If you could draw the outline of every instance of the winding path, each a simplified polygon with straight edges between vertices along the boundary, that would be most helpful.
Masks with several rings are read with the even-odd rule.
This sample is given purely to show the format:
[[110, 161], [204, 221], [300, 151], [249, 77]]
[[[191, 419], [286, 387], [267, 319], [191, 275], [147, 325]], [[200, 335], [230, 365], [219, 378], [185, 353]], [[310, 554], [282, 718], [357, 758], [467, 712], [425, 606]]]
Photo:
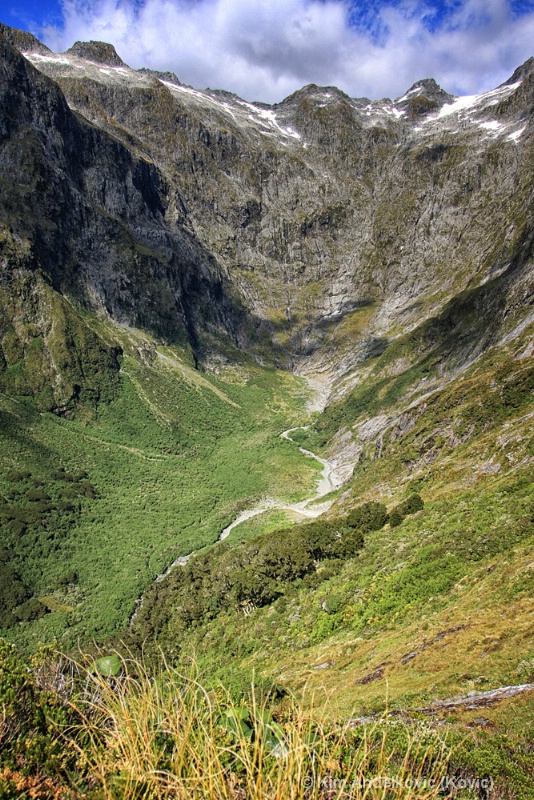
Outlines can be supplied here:
[[[304, 518], [315, 518], [326, 512], [332, 504], [334, 500], [327, 500], [322, 503], [318, 503], [319, 500], [338, 488], [345, 482], [330, 462], [318, 456], [310, 450], [299, 446], [299, 450], [305, 455], [318, 461], [323, 467], [321, 476], [317, 484], [315, 494], [305, 500], [295, 503], [269, 498], [249, 509], [242, 511], [220, 534], [218, 540], [222, 541], [227, 538], [233, 529], [245, 521], [273, 509], [288, 511], [292, 512]], [[155, 578], [155, 582], [160, 582], [177, 566], [184, 566], [196, 551], [179, 557], [169, 565], [166, 570]], [[280, 437], [293, 442], [290, 434], [297, 430], [307, 430], [310, 426], [297, 426], [281, 432]], [[137, 601], [136, 609], [130, 619], [130, 625], [134, 620], [143, 603], [144, 595]]]

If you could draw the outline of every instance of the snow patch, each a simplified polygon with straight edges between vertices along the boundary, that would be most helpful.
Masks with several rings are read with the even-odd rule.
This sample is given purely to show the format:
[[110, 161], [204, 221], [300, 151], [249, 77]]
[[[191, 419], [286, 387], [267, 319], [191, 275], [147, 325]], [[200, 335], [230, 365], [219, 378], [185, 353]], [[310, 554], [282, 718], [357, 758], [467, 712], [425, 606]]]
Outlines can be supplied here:
[[460, 114], [465, 111], [468, 114], [482, 107], [487, 107], [495, 105], [502, 99], [510, 95], [521, 85], [521, 81], [510, 85], [501, 87], [483, 94], [459, 97], [451, 103], [444, 105], [440, 110], [437, 115], [422, 121], [424, 124], [445, 118], [453, 114]]
[[256, 116], [263, 120], [285, 136], [289, 136], [296, 139], [301, 139], [301, 135], [291, 128], [284, 128], [278, 123], [275, 112], [271, 110], [258, 108], [251, 104], [241, 100], [237, 100], [239, 104], [248, 109]]
[[417, 88], [409, 90], [406, 94], [395, 100], [396, 104], [403, 102], [407, 100], [411, 99], [411, 95], [414, 95], [419, 94], [423, 91], [423, 87], [417, 87]]
[[218, 100], [193, 88], [175, 84], [168, 81], [160, 81], [177, 96], [186, 95], [204, 104], [210, 104], [229, 116], [238, 123], [243, 121], [243, 116], [255, 125], [260, 126], [261, 132], [265, 135], [278, 136], [282, 134], [287, 137], [301, 140], [301, 135], [290, 127], [284, 128], [278, 122], [274, 111], [257, 107], [250, 103], [237, 99], [236, 104], [239, 108]]
[[492, 121], [479, 123], [479, 127], [496, 133], [502, 130], [502, 128], [507, 127], [502, 123], [495, 120]]
[[187, 95], [203, 103], [208, 103], [226, 113], [230, 113], [228, 105], [217, 100], [199, 91], [192, 88], [176, 84], [168, 81], [162, 80], [161, 82], [173, 92], [178, 95]]
[[69, 60], [56, 55], [50, 55], [50, 56], [38, 53], [25, 52], [23, 54], [28, 60], [33, 61], [44, 61], [59, 64], [65, 64], [71, 66], [79, 66], [74, 64]]
[[453, 103], [444, 105], [440, 110], [435, 118], [436, 119], [440, 119], [450, 115], [472, 107], [478, 103], [480, 99], [478, 95], [471, 96], [458, 97]]
[[519, 139], [525, 130], [526, 126], [525, 126], [520, 129], [512, 133], [507, 136], [507, 139], [517, 143]]

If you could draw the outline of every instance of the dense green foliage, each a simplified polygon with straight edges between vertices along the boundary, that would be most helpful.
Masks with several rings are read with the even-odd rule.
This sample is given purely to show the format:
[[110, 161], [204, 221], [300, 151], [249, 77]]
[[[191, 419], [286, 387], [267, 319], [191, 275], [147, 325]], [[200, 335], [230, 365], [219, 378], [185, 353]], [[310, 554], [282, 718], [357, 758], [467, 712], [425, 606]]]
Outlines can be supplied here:
[[[222, 543], [204, 553], [195, 555], [185, 566], [176, 568], [163, 580], [152, 585], [145, 594], [128, 639], [130, 645], [144, 643], [145, 651], [149, 642], [155, 640], [158, 648], [170, 646], [173, 653], [177, 650], [176, 640], [186, 629], [204, 625], [224, 612], [243, 612], [247, 614], [269, 604], [300, 587], [314, 589], [340, 571], [347, 560], [356, 558], [364, 546], [364, 536], [372, 531], [378, 531], [390, 520], [385, 505], [375, 502], [367, 502], [355, 508], [346, 516], [299, 524], [290, 529], [276, 530], [235, 545], [231, 541]], [[420, 495], [412, 495], [392, 512], [402, 509], [401, 519], [422, 509], [424, 504]], [[333, 614], [341, 610], [342, 600], [330, 598], [325, 602], [328, 613]]]
[[[19, 270], [16, 277], [12, 275], [6, 286], [0, 286], [0, 314], [2, 318], [0, 329], [0, 391], [10, 395], [32, 397], [39, 410], [71, 415], [80, 406], [93, 411], [102, 403], [111, 401], [117, 394], [120, 382], [119, 373], [122, 350], [118, 343], [108, 343], [91, 328], [69, 302], [52, 289], [46, 281], [34, 272]], [[38, 311], [44, 308], [48, 311], [45, 316]], [[6, 243], [0, 231], [0, 243]]]
[[142, 640], [155, 635], [159, 646], [163, 645], [165, 634], [163, 629], [172, 618], [172, 635], [178, 630], [211, 620], [223, 611], [234, 609], [253, 609], [269, 604], [285, 593], [289, 585], [317, 572], [320, 564], [326, 560], [333, 561], [353, 557], [363, 546], [362, 531], [348, 524], [347, 518], [329, 521], [319, 521], [297, 526], [288, 531], [275, 531], [234, 547], [226, 542], [205, 553], [194, 556], [185, 567], [176, 569], [163, 581], [152, 586], [144, 597], [143, 605], [136, 617], [134, 635]]
[[[81, 498], [93, 499], [97, 492], [88, 480], [86, 471], [73, 476], [61, 468], [42, 479], [34, 478], [29, 470], [11, 471], [6, 476], [6, 484], [11, 486], [7, 492], [8, 499], [0, 497], [0, 532], [4, 549], [0, 554], [0, 626], [6, 628], [15, 625], [17, 621], [28, 622], [44, 615], [49, 609], [34, 596], [19, 575], [15, 565], [36, 559], [45, 562], [59, 550], [61, 541], [68, 537], [69, 529], [76, 524], [82, 509]], [[66, 591], [70, 584], [76, 583], [76, 574], [72, 572], [59, 577], [56, 588]]]
[[[311, 493], [318, 465], [300, 454], [293, 444], [278, 437], [288, 420], [298, 422], [306, 392], [301, 382], [282, 373], [258, 367], [245, 360], [219, 370], [220, 377], [195, 371], [173, 348], [156, 349], [153, 343], [132, 330], [120, 340], [121, 332], [103, 327], [100, 334], [119, 343], [125, 352], [117, 397], [88, 414], [82, 405], [71, 420], [37, 410], [31, 398], [0, 396], [0, 548], [5, 552], [0, 562], [7, 579], [2, 581], [2, 631], [31, 650], [37, 642], [65, 635], [66, 645], [123, 630], [142, 592], [176, 557], [212, 544], [240, 510], [267, 495], [297, 501]], [[12, 611], [30, 598], [36, 600], [13, 615]], [[34, 620], [38, 611], [50, 612]]]
[[61, 784], [66, 790], [65, 778], [68, 772], [74, 768], [76, 763], [76, 750], [67, 745], [61, 734], [75, 718], [66, 701], [66, 696], [58, 693], [49, 653], [45, 651], [35, 656], [29, 665], [22, 660], [12, 645], [0, 639], [0, 707], [2, 711], [0, 743], [0, 797], [4, 800], [15, 800], [21, 797], [32, 797], [44, 800], [61, 796]]
[[[368, 502], [352, 510], [347, 517], [347, 522], [352, 528], [356, 528], [364, 532], [369, 532], [375, 530], [379, 530], [388, 520], [388, 516], [386, 508], [383, 504], [375, 502]], [[422, 500], [419, 508], [423, 508]]]
[[[98, 339], [124, 352], [112, 393], [71, 407], [68, 418], [46, 412], [34, 392], [0, 396], [0, 532], [0, 623], [6, 636], [32, 651], [38, 641], [62, 637], [65, 648], [95, 636], [121, 648], [124, 641], [155, 664], [160, 647], [179, 665], [195, 654], [207, 688], [214, 691], [221, 680], [236, 699], [245, 696], [253, 671], [258, 684], [277, 688], [277, 698], [323, 676], [338, 687], [341, 714], [351, 705], [366, 712], [383, 711], [386, 678], [395, 707], [428, 704], [433, 697], [524, 680], [520, 665], [531, 661], [525, 617], [533, 590], [531, 572], [521, 566], [532, 540], [533, 500], [529, 469], [533, 438], [526, 433], [532, 395], [532, 369], [523, 344], [490, 351], [462, 373], [461, 380], [440, 384], [426, 354], [403, 371], [392, 367], [419, 347], [417, 335], [395, 342], [375, 359], [365, 378], [311, 427], [295, 433], [295, 441], [313, 450], [341, 427], [357, 440], [359, 423], [373, 413], [387, 413], [392, 421], [378, 439], [364, 439], [352, 481], [335, 494], [332, 512], [312, 523], [297, 523], [278, 509], [235, 530], [228, 540], [213, 547], [222, 529], [243, 510], [270, 496], [295, 501], [311, 494], [318, 466], [278, 433], [303, 421], [303, 388], [294, 378], [240, 361], [203, 373], [193, 370], [180, 350], [157, 345], [142, 334], [97, 323]], [[185, 567], [175, 567], [161, 582], [153, 582], [177, 557], [197, 551]], [[487, 621], [504, 618], [498, 642], [487, 645]], [[494, 743], [488, 746], [500, 775], [510, 772], [501, 750], [495, 756]], [[464, 769], [485, 769], [482, 758], [465, 751]], [[242, 734], [259, 723], [248, 711], [237, 724]], [[119, 676], [115, 662], [99, 671], [102, 678]], [[129, 629], [126, 624], [141, 594], [145, 598]], [[441, 642], [446, 650], [439, 662], [428, 655]], [[473, 641], [460, 640], [470, 628], [481, 631]], [[529, 767], [522, 760], [514, 780], [517, 784]], [[35, 761], [26, 778], [40, 779]], [[49, 737], [43, 747], [54, 755], [56, 746]], [[505, 614], [516, 614], [508, 635]]]

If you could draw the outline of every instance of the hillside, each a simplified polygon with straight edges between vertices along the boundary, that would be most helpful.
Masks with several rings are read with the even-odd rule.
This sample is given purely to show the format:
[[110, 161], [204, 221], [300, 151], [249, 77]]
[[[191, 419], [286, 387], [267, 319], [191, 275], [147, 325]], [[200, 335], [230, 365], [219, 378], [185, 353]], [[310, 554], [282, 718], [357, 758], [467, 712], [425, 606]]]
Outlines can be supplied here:
[[[0, 577], [0, 634], [29, 658], [43, 642], [72, 653], [76, 650], [141, 657], [149, 674], [163, 653], [167, 666], [188, 672], [192, 658], [208, 693], [223, 684], [238, 705], [254, 679], [260, 691], [270, 690], [275, 720], [283, 720], [290, 692], [302, 703], [299, 713], [332, 724], [374, 725], [388, 711], [404, 724], [467, 738], [453, 764], [457, 774], [495, 777], [495, 798], [532, 798], [533, 771], [531, 734], [534, 667], [532, 612], [534, 415], [533, 125], [534, 58], [492, 92], [458, 99], [427, 77], [393, 100], [353, 99], [333, 87], [307, 86], [274, 106], [247, 102], [222, 90], [194, 90], [173, 74], [128, 68], [110, 44], [77, 42], [68, 52], [56, 55], [30, 35], [0, 25]], [[525, 687], [495, 701], [484, 694], [503, 687]]]

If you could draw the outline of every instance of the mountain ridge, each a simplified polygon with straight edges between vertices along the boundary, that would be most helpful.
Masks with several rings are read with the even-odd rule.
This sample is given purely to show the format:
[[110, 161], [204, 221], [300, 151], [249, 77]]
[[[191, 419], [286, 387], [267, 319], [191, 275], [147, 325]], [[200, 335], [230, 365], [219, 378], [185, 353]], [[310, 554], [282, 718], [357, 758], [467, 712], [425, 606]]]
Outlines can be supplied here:
[[[155, 164], [172, 192], [164, 215], [189, 231], [210, 252], [248, 313], [257, 318], [257, 330], [236, 336], [259, 356], [291, 365], [296, 371], [323, 369], [321, 352], [348, 351], [352, 345], [342, 332], [342, 322], [373, 302], [381, 309], [368, 324], [368, 339], [386, 334], [401, 307], [407, 308], [416, 296], [423, 301], [418, 313], [434, 313], [432, 297], [440, 294], [442, 251], [450, 249], [447, 281], [465, 286], [490, 267], [490, 260], [512, 258], [514, 229], [518, 226], [518, 212], [506, 215], [499, 195], [509, 197], [512, 182], [517, 188], [515, 204], [528, 209], [527, 153], [532, 114], [527, 104], [533, 63], [527, 61], [502, 87], [473, 98], [453, 98], [430, 79], [420, 81], [394, 102], [353, 100], [335, 88], [307, 86], [275, 105], [251, 104], [222, 92], [203, 92], [120, 66], [107, 70], [66, 52], [62, 57], [34, 55], [35, 65], [58, 82], [73, 110]], [[484, 216], [509, 232], [499, 255], [489, 253], [479, 208], [481, 193], [485, 194]], [[440, 173], [449, 175], [440, 191], [441, 203], [431, 188], [432, 175], [441, 163]], [[487, 173], [496, 146], [503, 180], [496, 183]], [[477, 248], [486, 253], [487, 267], [472, 257]], [[144, 122], [157, 119], [157, 139]], [[460, 213], [459, 180], [466, 184]], [[474, 218], [474, 226], [462, 221], [466, 214]], [[524, 153], [522, 167], [514, 150]], [[412, 223], [415, 237], [406, 238]], [[402, 229], [395, 217], [402, 215]], [[265, 334], [271, 343], [265, 349]]]

